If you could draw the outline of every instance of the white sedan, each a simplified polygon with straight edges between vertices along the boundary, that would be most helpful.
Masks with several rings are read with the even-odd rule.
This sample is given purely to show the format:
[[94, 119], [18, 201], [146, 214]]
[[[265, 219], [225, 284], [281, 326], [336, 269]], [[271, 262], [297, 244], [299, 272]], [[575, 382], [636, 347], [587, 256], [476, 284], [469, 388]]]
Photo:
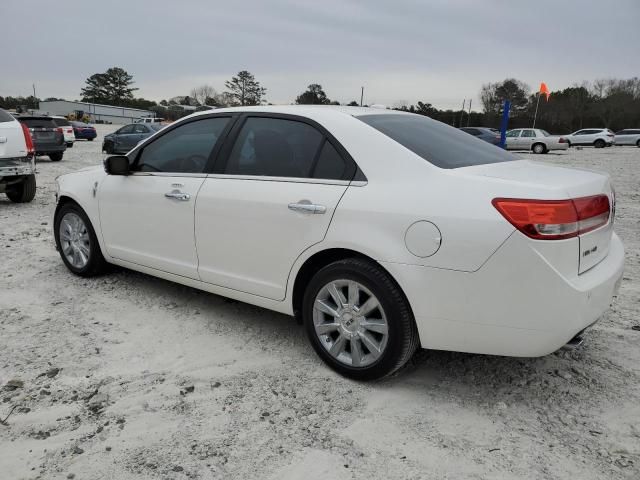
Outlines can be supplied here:
[[553, 150], [566, 150], [570, 147], [567, 140], [560, 136], [555, 136], [550, 134], [546, 131], [541, 129], [532, 129], [516, 129], [508, 131], [506, 135], [506, 150], [513, 150], [531, 151], [537, 154], [545, 154]]
[[527, 161], [451, 127], [420, 115], [367, 108], [295, 106], [220, 109], [193, 114], [159, 131], [124, 156], [108, 157], [104, 166], [59, 176], [53, 233], [63, 262], [75, 275], [90, 276], [103, 272], [107, 264], [114, 264], [291, 315], [303, 322], [311, 344], [328, 366], [351, 378], [370, 379], [390, 374], [406, 363], [418, 347], [512, 356], [542, 356], [574, 340], [609, 308], [623, 271], [623, 245], [612, 229], [615, 199], [608, 175]]

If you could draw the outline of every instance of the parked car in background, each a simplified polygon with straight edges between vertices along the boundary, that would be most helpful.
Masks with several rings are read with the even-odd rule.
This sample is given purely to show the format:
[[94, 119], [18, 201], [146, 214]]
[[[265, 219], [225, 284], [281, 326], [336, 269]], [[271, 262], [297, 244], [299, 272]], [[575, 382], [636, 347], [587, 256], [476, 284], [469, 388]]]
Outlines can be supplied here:
[[615, 133], [614, 141], [615, 145], [624, 145], [635, 146], [640, 147], [640, 129], [625, 129]]
[[16, 118], [28, 127], [32, 138], [35, 150], [37, 156], [46, 155], [53, 161], [58, 161], [62, 160], [64, 152], [66, 149], [66, 144], [62, 128], [57, 126], [52, 118], [48, 116], [28, 116], [22, 115]]
[[607, 310], [623, 276], [624, 248], [613, 228], [615, 197], [608, 174], [527, 161], [423, 115], [358, 107], [262, 106], [223, 109], [192, 114], [165, 128], [126, 154], [107, 157], [102, 165], [59, 176], [53, 232], [61, 259], [70, 271], [81, 276], [97, 275], [110, 263], [298, 317], [302, 321], [312, 347], [327, 364], [345, 376], [370, 380], [393, 373], [409, 360], [417, 347], [524, 357], [547, 355], [569, 342], [579, 343], [580, 334]]
[[125, 153], [134, 148], [138, 143], [152, 135], [164, 127], [157, 123], [143, 124], [139, 123], [135, 123], [124, 126], [112, 133], [105, 136], [103, 141], [102, 150], [108, 154], [119, 153]]
[[0, 192], [4, 192], [11, 201], [19, 203], [30, 202], [34, 198], [36, 191], [36, 186], [34, 150], [30, 132], [26, 125], [17, 121], [14, 117], [0, 108]]
[[506, 135], [506, 150], [522, 150], [531, 151], [537, 154], [545, 154], [553, 150], [564, 150], [568, 149], [569, 145], [567, 141], [564, 137], [552, 135], [546, 131], [541, 129], [514, 129], [508, 131]]
[[71, 125], [70, 121], [63, 117], [59, 116], [52, 116], [53, 121], [57, 127], [59, 127], [62, 129], [67, 148], [73, 147], [75, 140], [74, 130], [72, 125]]
[[590, 129], [582, 129], [565, 136], [563, 137], [569, 142], [569, 146], [592, 146], [596, 148], [601, 148], [613, 145], [615, 134], [610, 129], [604, 128], [594, 128]]
[[134, 123], [160, 123], [164, 122], [164, 118], [154, 117], [145, 117], [134, 121]]
[[459, 129], [478, 138], [494, 145], [499, 145], [501, 137], [499, 130], [493, 128], [483, 127], [462, 127]]
[[70, 121], [74, 131], [75, 139], [85, 139], [89, 141], [93, 141], [97, 137], [97, 133], [95, 127], [86, 123], [78, 121]]

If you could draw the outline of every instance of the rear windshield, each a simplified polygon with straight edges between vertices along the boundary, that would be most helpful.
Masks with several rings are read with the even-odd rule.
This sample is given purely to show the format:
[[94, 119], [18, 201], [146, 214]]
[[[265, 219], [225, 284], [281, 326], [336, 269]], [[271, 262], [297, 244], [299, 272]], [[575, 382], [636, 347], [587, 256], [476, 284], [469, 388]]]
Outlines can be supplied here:
[[403, 114], [379, 114], [355, 117], [376, 129], [436, 166], [447, 169], [517, 160], [518, 158], [502, 149], [465, 133], [460, 130], [421, 115]]
[[53, 118], [54, 123], [59, 127], [70, 126], [70, 122], [65, 119]]
[[155, 131], [158, 131], [163, 128], [163, 125], [162, 125], [158, 123], [156, 123], [148, 125], [148, 127]]
[[56, 126], [51, 118], [19, 118], [20, 121], [25, 124], [30, 128], [55, 128]]
[[1, 109], [0, 110], [0, 122], [11, 122], [15, 120], [14, 117], [5, 111]]

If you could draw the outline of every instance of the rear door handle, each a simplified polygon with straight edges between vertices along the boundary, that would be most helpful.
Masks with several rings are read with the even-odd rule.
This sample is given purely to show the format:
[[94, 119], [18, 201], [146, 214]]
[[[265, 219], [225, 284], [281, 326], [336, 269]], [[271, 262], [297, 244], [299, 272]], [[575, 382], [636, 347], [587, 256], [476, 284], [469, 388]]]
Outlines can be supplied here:
[[303, 213], [316, 214], [322, 214], [326, 213], [326, 207], [322, 205], [313, 204], [307, 201], [301, 201], [297, 203], [291, 203], [287, 206], [290, 210]]
[[182, 201], [189, 201], [191, 197], [189, 194], [181, 192], [178, 190], [174, 190], [171, 192], [166, 193], [163, 195], [167, 198], [174, 199]]

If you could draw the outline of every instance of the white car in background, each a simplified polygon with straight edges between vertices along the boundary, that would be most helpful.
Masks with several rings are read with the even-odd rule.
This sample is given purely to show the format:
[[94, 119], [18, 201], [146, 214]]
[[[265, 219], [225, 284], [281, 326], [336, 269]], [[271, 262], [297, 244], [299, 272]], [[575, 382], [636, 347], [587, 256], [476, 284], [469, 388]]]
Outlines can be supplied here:
[[523, 357], [545, 355], [573, 342], [607, 310], [623, 276], [624, 248], [613, 228], [615, 197], [608, 175], [527, 161], [452, 127], [420, 115], [358, 107], [264, 106], [230, 108], [192, 114], [157, 132], [125, 155], [107, 157], [103, 166], [59, 176], [53, 231], [60, 257], [70, 271], [83, 277], [99, 274], [111, 263], [300, 318], [314, 349], [327, 364], [345, 376], [371, 380], [394, 372], [409, 360], [417, 347]]
[[569, 142], [569, 146], [592, 146], [596, 148], [601, 148], [613, 145], [615, 134], [610, 129], [604, 128], [594, 128], [590, 129], [582, 129], [565, 136], [563, 137]]
[[0, 192], [4, 192], [11, 202], [23, 203], [32, 201], [35, 196], [36, 190], [35, 148], [28, 126], [16, 120], [11, 114], [0, 108]]
[[552, 135], [541, 129], [514, 129], [506, 132], [506, 150], [522, 150], [531, 151], [537, 154], [545, 154], [553, 150], [567, 150], [569, 146], [567, 141], [564, 137]]
[[75, 136], [73, 126], [65, 117], [59, 116], [51, 116], [56, 126], [62, 129], [63, 136], [67, 147], [73, 147], [75, 140]]
[[615, 137], [614, 137], [616, 145], [622, 145], [635, 146], [640, 147], [640, 129], [625, 129], [615, 133]]

